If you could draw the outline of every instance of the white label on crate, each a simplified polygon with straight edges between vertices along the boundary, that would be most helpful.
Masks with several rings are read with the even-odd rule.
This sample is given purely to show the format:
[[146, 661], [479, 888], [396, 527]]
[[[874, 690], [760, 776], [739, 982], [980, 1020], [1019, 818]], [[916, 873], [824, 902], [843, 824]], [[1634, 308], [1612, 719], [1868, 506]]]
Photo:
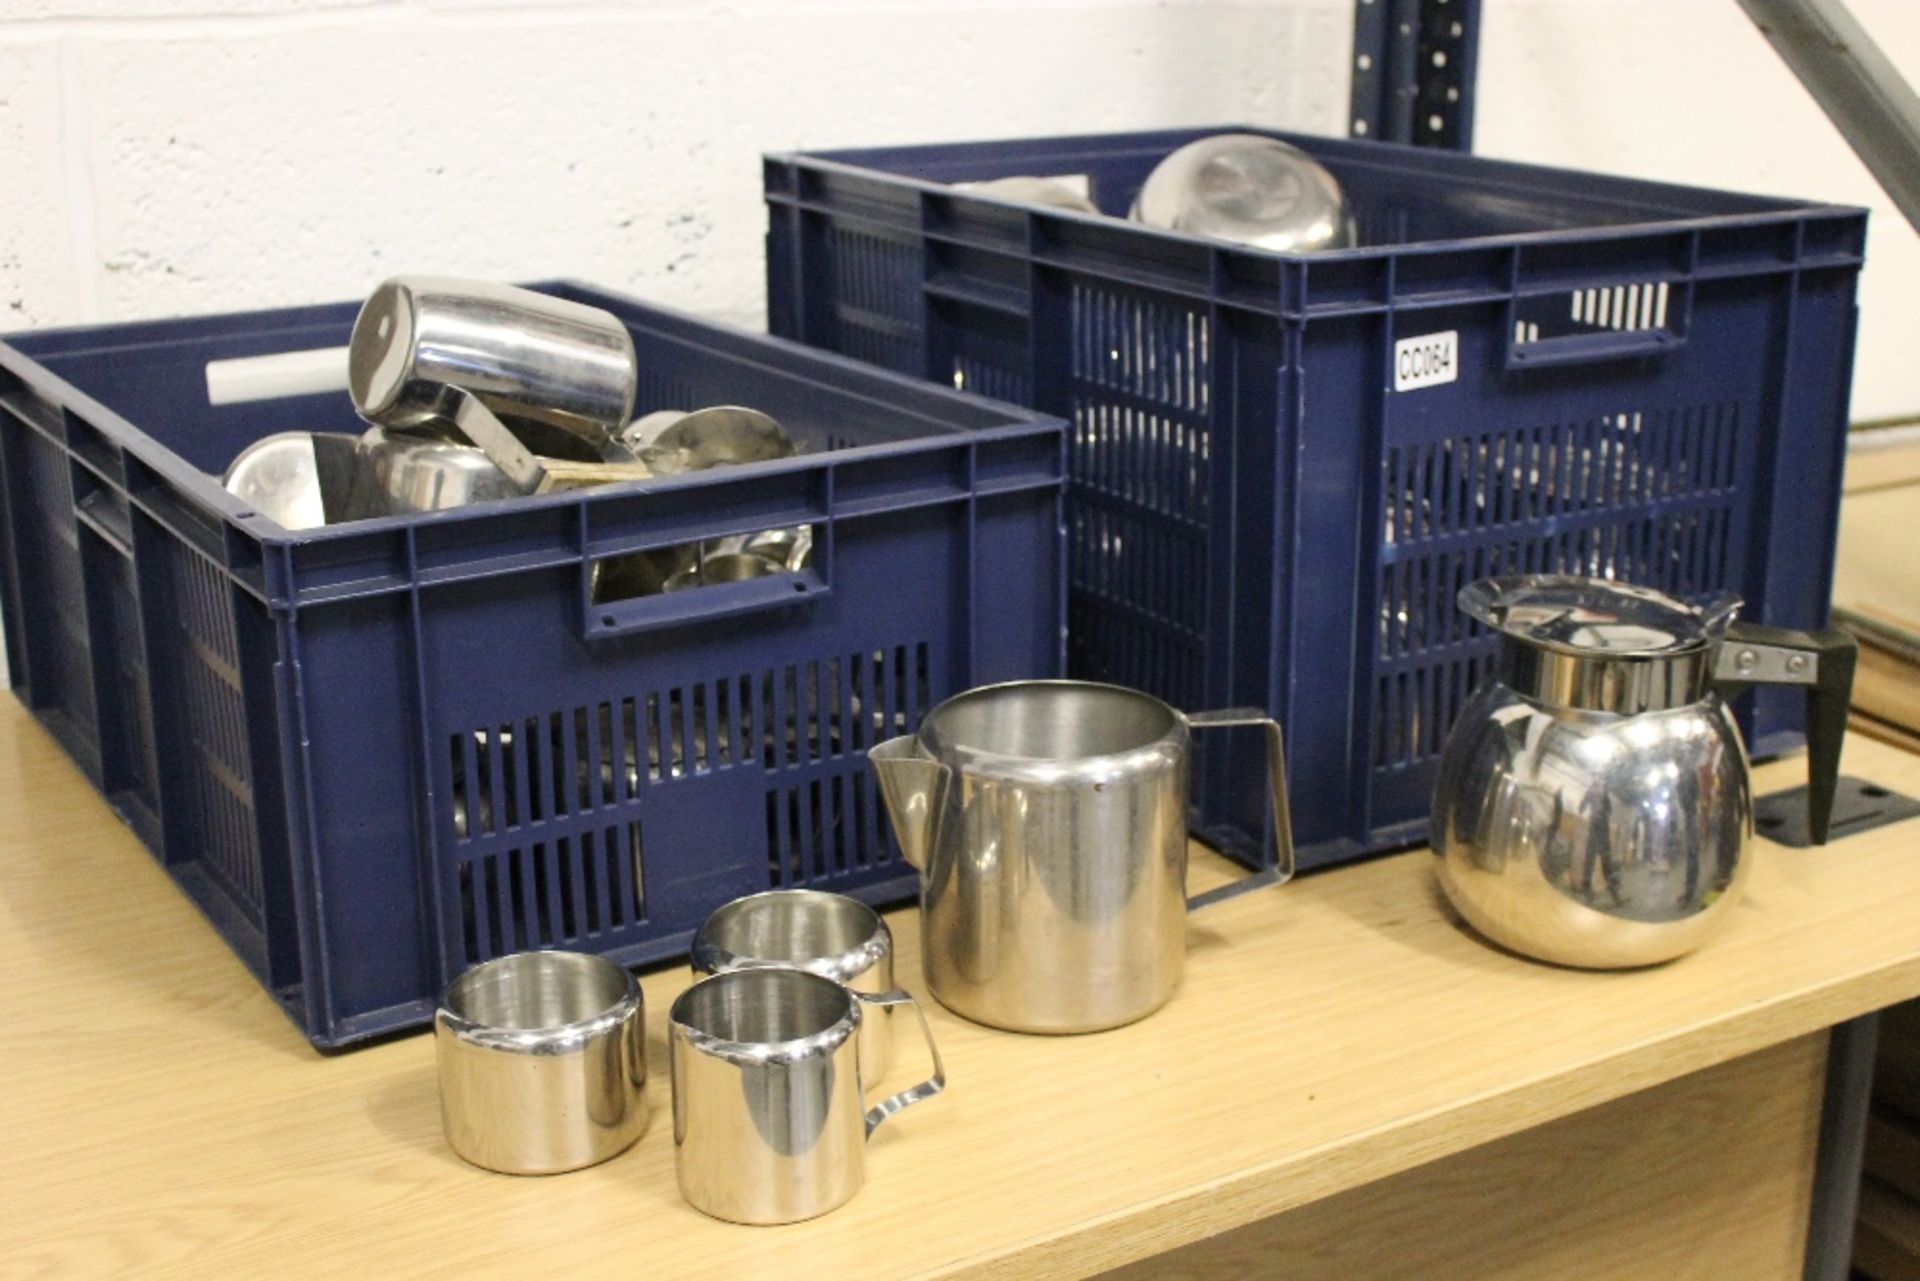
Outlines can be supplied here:
[[1458, 376], [1458, 330], [1423, 335], [1397, 341], [1394, 353], [1394, 388], [1397, 393], [1454, 382]]

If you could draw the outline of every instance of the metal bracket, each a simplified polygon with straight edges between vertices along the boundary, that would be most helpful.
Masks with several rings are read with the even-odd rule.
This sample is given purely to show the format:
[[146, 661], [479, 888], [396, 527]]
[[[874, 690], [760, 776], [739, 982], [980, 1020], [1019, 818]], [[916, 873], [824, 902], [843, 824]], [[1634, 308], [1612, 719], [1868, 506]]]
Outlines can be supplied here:
[[[1829, 828], [1829, 840], [1837, 840], [1920, 815], [1920, 802], [1855, 776], [1843, 776], [1838, 781]], [[1807, 786], [1759, 797], [1755, 805], [1755, 833], [1775, 843], [1792, 848], [1811, 848], [1807, 822]]]
[[1481, 0], [1357, 0], [1354, 32], [1350, 132], [1356, 137], [1465, 151], [1471, 148], [1473, 94]]
[[1716, 654], [1713, 675], [1716, 680], [1769, 685], [1817, 685], [1819, 670], [1819, 654], [1815, 652], [1775, 645], [1731, 642], [1722, 646]]

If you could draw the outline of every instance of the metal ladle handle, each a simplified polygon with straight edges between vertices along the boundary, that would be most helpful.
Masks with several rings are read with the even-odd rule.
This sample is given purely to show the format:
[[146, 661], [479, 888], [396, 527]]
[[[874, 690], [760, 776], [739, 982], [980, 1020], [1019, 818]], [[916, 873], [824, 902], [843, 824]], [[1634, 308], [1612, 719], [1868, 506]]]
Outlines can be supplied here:
[[1254, 727], [1265, 729], [1269, 791], [1272, 805], [1277, 855], [1276, 866], [1190, 898], [1187, 906], [1193, 910], [1268, 884], [1281, 885], [1293, 878], [1296, 869], [1285, 768], [1283, 733], [1277, 721], [1260, 709], [1242, 707], [1188, 714], [1186, 719], [1191, 729]]
[[466, 389], [449, 385], [442, 390], [442, 402], [453, 425], [475, 445], [523, 492], [535, 493], [542, 483], [546, 475], [540, 462], [510, 428], [497, 417], [480, 398]]

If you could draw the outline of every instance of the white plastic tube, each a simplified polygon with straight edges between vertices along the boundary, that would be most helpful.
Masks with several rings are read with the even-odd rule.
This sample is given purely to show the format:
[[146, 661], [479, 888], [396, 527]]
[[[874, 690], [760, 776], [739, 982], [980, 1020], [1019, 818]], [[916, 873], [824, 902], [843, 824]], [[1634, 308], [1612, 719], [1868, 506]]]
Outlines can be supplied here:
[[205, 367], [209, 404], [218, 405], [294, 397], [348, 389], [348, 349], [344, 346], [211, 361]]

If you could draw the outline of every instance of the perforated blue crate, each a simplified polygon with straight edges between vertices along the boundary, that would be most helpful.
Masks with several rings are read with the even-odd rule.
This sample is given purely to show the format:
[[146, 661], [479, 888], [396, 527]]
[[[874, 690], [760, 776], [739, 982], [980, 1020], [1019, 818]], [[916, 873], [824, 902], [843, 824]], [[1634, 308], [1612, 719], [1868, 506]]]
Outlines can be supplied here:
[[[354, 304], [21, 335], [0, 346], [0, 575], [10, 676], [21, 697], [317, 1045], [336, 1046], [426, 1021], [442, 984], [474, 960], [525, 947], [569, 946], [637, 963], [679, 955], [704, 913], [733, 896], [771, 887], [810, 884], [883, 901], [913, 894], [917, 878], [898, 858], [863, 751], [949, 694], [982, 682], [1059, 673], [1064, 632], [1063, 443], [1060, 422], [575, 286], [541, 287], [615, 311], [631, 329], [643, 372], [643, 408], [742, 402], [768, 410], [809, 448], [794, 460], [290, 534], [244, 508], [211, 477], [245, 444], [276, 429], [354, 429], [346, 393], [212, 406], [204, 374], [208, 360], [336, 346], [348, 337]], [[591, 599], [592, 564], [639, 549], [805, 524], [816, 532], [812, 570], [608, 604]]]
[[[1121, 222], [1150, 169], [1176, 147], [1223, 128], [767, 156], [769, 320], [776, 332], [880, 365], [1071, 419], [1069, 671], [1145, 688], [1181, 707], [1264, 704], [1286, 723], [1302, 864], [1314, 867], [1421, 838], [1438, 754], [1456, 710], [1485, 675], [1492, 644], [1453, 609], [1456, 588], [1486, 573], [1552, 569], [1619, 576], [1685, 594], [1730, 587], [1761, 621], [1807, 627], [1823, 621], [1829, 596], [1865, 215], [1860, 209], [1712, 192], [1383, 144], [1275, 134], [1311, 152], [1335, 173], [1357, 209], [1361, 248], [1312, 255], [1278, 254]], [[1257, 742], [1203, 746], [1195, 793], [1202, 833], [1249, 863], [1265, 858]], [[1081, 180], [1107, 218], [1013, 203], [949, 185], [1019, 173]], [[1778, 752], [1799, 738], [1791, 698], [1762, 692], [1746, 723], [1758, 753]], [[1448, 364], [1423, 380], [1419, 359], [1451, 348]]]

